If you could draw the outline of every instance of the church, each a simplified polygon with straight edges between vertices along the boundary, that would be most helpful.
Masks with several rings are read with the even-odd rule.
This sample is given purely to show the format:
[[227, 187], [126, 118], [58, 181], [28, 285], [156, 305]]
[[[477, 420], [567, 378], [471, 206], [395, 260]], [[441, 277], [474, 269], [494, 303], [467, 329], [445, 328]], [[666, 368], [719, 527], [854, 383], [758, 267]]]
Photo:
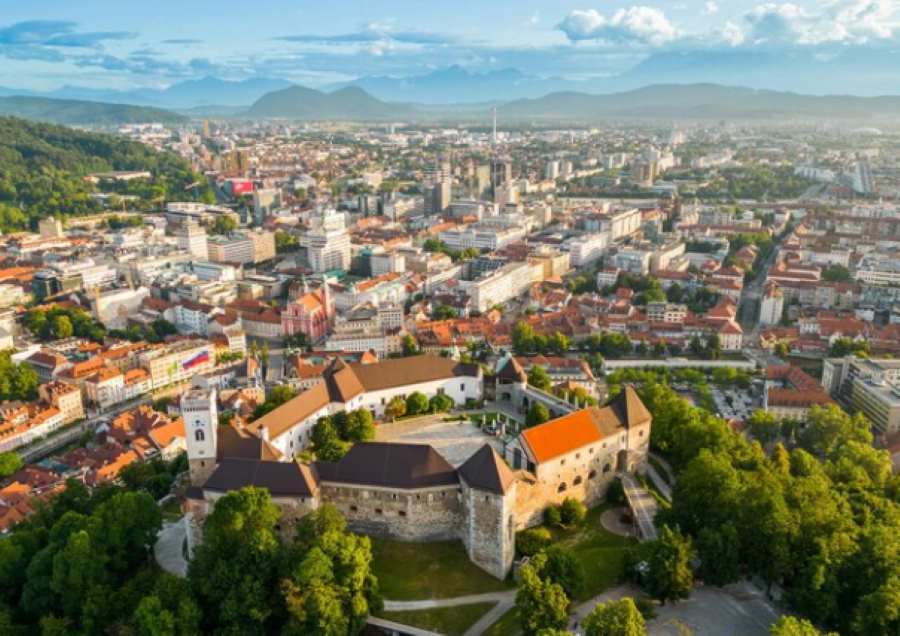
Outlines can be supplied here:
[[299, 449], [276, 441], [306, 439], [292, 434], [294, 428], [306, 429], [308, 419], [345, 409], [368, 408], [383, 414], [382, 398], [420, 390], [427, 395], [452, 390], [453, 398], [480, 397], [481, 369], [442, 358], [422, 356], [366, 365], [336, 364], [327, 375], [318, 397], [305, 397], [314, 387], [257, 421], [248, 430], [218, 425], [215, 392], [195, 389], [182, 396], [191, 480], [185, 507], [200, 521], [223, 494], [249, 485], [266, 488], [282, 512], [282, 531], [289, 532], [293, 522], [324, 503], [334, 504], [347, 519], [349, 528], [365, 534], [405, 541], [462, 540], [472, 561], [493, 576], [504, 579], [512, 566], [515, 553], [515, 531], [540, 524], [544, 509], [572, 496], [590, 506], [599, 502], [617, 472], [640, 470], [646, 461], [652, 417], [630, 385], [605, 406], [585, 408], [523, 431], [500, 452], [487, 443], [455, 468], [430, 445], [383, 442], [357, 442], [340, 461], [299, 462], [293, 457]]

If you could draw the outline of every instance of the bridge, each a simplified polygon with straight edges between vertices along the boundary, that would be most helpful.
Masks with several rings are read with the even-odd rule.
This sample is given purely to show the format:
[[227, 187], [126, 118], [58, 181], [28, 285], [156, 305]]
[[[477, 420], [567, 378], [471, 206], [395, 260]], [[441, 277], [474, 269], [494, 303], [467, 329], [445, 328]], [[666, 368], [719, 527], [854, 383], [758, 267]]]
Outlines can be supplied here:
[[658, 507], [658, 503], [647, 489], [641, 486], [632, 475], [620, 472], [617, 476], [621, 481], [627, 502], [634, 516], [635, 523], [638, 529], [639, 536], [642, 541], [650, 541], [658, 539], [658, 535], [654, 520]]

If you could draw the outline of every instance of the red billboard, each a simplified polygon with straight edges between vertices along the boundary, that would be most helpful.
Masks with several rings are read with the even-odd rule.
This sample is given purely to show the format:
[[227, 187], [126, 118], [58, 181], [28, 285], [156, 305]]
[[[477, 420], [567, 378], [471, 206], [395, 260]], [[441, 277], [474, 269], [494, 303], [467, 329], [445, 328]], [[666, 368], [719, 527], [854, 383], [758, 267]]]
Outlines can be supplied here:
[[252, 193], [254, 189], [253, 181], [245, 179], [229, 179], [230, 191], [233, 197], [245, 194]]

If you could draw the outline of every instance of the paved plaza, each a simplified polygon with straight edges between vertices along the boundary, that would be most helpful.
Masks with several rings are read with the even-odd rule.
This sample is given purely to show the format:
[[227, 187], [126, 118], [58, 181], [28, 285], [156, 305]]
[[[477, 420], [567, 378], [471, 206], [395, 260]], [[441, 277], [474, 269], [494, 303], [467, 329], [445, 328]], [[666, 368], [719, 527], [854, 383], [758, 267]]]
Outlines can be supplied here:
[[376, 440], [403, 443], [428, 444], [435, 448], [452, 466], [458, 467], [487, 442], [491, 445], [502, 454], [503, 444], [500, 438], [484, 433], [467, 419], [463, 420], [443, 421], [453, 416], [446, 414], [436, 414], [422, 417], [377, 425]]

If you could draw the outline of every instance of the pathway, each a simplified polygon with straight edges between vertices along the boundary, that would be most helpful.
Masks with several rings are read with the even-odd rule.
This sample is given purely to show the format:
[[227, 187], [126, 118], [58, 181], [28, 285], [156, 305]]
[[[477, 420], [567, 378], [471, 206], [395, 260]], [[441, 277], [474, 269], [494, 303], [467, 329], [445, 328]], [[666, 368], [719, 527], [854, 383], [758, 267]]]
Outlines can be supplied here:
[[413, 601], [398, 601], [384, 600], [384, 607], [385, 611], [412, 611], [446, 607], [452, 607], [468, 605], [479, 603], [494, 602], [495, 606], [485, 614], [465, 632], [465, 636], [477, 636], [484, 632], [514, 606], [516, 591], [512, 590], [503, 592], [496, 592], [463, 596], [446, 599], [432, 599]]
[[188, 563], [184, 556], [183, 547], [188, 536], [188, 517], [184, 516], [176, 522], [166, 522], [159, 534], [154, 549], [154, 556], [161, 568], [170, 573], [180, 577], [186, 577], [188, 568]]
[[645, 540], [657, 540], [657, 532], [654, 522], [654, 518], [658, 509], [657, 501], [646, 489], [639, 485], [631, 475], [620, 473], [619, 477], [623, 486], [626, 498], [634, 514], [639, 529], [640, 539]]

